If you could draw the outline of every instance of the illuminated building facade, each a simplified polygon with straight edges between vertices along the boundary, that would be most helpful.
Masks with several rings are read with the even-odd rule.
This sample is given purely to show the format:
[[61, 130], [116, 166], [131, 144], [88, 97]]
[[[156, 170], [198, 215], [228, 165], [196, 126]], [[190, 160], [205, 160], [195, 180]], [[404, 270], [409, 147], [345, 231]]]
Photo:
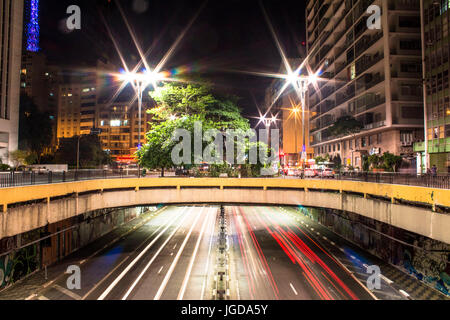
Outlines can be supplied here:
[[[364, 156], [389, 152], [403, 157], [411, 168], [415, 168], [416, 155], [413, 149], [413, 143], [423, 139], [423, 103], [419, 0], [309, 0], [306, 8], [307, 34], [307, 46], [310, 64], [314, 72], [320, 70], [323, 81], [319, 82], [320, 91], [312, 89], [309, 93], [309, 106], [311, 113], [310, 129], [315, 155], [340, 157], [342, 164], [362, 169], [362, 160]], [[358, 134], [333, 135], [328, 129], [342, 116], [349, 116], [359, 121], [363, 128]], [[368, 28], [367, 22], [370, 15], [367, 10], [370, 5], [377, 5], [381, 10], [380, 29]]]
[[23, 21], [23, 0], [0, 0], [0, 100], [0, 160], [4, 163], [10, 163], [9, 153], [18, 149], [19, 108], [20, 90], [20, 72], [22, 45]]

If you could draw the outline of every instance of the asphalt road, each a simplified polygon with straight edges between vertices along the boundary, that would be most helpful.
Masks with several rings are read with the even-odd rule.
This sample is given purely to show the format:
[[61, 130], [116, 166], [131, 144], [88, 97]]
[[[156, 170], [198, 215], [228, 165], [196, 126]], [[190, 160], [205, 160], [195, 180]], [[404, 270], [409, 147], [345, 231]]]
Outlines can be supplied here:
[[[217, 263], [220, 207], [216, 206], [171, 206], [156, 215], [146, 224], [86, 261], [81, 266], [81, 289], [67, 289], [69, 274], [50, 284], [40, 292], [36, 299], [45, 300], [98, 300], [210, 300], [214, 298], [217, 275]], [[228, 258], [227, 265], [228, 273], [226, 278], [228, 299], [259, 299], [263, 300], [286, 299], [322, 299], [326, 300], [351, 299], [373, 299], [370, 295], [347, 270], [313, 239], [312, 232], [279, 208], [242, 206], [238, 207], [225, 207], [227, 227]]]
[[276, 207], [258, 207], [245, 206], [241, 207], [227, 207], [230, 218], [231, 235], [231, 246], [236, 267], [232, 281], [239, 282], [239, 294], [241, 299], [273, 300], [277, 299], [286, 300], [347, 300], [372, 299], [372, 297], [342, 265], [314, 240], [312, 232]]

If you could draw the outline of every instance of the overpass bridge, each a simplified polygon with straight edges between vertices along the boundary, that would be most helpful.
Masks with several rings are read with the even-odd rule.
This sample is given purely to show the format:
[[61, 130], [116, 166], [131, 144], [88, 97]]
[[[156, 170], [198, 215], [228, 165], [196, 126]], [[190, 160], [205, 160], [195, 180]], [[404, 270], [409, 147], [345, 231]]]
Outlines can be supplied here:
[[426, 187], [357, 181], [262, 178], [235, 179], [205, 178], [139, 178], [117, 179], [112, 178], [4, 188], [0, 189], [0, 239], [23, 233], [89, 212], [107, 208], [118, 208], [157, 204], [189, 204], [212, 203], [281, 205], [300, 205], [306, 207], [320, 207], [341, 210], [354, 213], [446, 243], [450, 243], [450, 215], [448, 214], [450, 206], [450, 190]]

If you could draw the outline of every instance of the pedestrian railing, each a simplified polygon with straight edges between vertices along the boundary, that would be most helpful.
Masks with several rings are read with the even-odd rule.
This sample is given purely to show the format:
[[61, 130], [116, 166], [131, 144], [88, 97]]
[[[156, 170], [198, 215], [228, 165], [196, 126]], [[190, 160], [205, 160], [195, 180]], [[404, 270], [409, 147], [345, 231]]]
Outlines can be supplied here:
[[33, 171], [15, 172], [8, 172], [0, 173], [0, 188], [32, 185], [70, 182], [87, 180], [106, 179], [129, 178], [135, 178], [140, 177], [139, 170], [69, 170], [71, 171], [54, 172], [50, 171], [40, 172]]
[[[69, 170], [71, 171], [57, 172], [48, 171], [44, 172], [33, 172], [29, 171], [21, 172], [0, 172], [0, 188], [24, 186], [31, 185], [46, 184], [70, 182], [87, 180], [108, 179], [145, 178], [140, 170]], [[393, 173], [352, 172], [338, 173], [331, 177], [322, 177], [320, 175], [311, 179], [333, 179], [392, 184], [428, 187], [433, 188], [450, 189], [450, 175], [420, 175]], [[157, 177], [157, 175], [152, 174], [148, 174], [147, 177]], [[303, 177], [293, 177], [300, 179]]]

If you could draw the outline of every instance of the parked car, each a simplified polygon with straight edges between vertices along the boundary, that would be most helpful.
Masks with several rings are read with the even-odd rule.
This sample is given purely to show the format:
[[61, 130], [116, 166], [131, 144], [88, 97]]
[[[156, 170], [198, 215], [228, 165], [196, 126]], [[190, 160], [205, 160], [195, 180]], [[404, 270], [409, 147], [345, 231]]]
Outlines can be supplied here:
[[287, 173], [288, 176], [295, 176], [296, 174], [296, 169], [294, 168], [288, 168]]
[[305, 178], [309, 178], [316, 177], [317, 175], [317, 170], [309, 168], [308, 168], [304, 170], [304, 176]]
[[179, 168], [175, 170], [175, 176], [189, 176], [189, 170], [185, 169], [181, 169]]
[[329, 168], [326, 168], [324, 169], [319, 172], [319, 176], [323, 178], [334, 178], [334, 172], [333, 170]]

